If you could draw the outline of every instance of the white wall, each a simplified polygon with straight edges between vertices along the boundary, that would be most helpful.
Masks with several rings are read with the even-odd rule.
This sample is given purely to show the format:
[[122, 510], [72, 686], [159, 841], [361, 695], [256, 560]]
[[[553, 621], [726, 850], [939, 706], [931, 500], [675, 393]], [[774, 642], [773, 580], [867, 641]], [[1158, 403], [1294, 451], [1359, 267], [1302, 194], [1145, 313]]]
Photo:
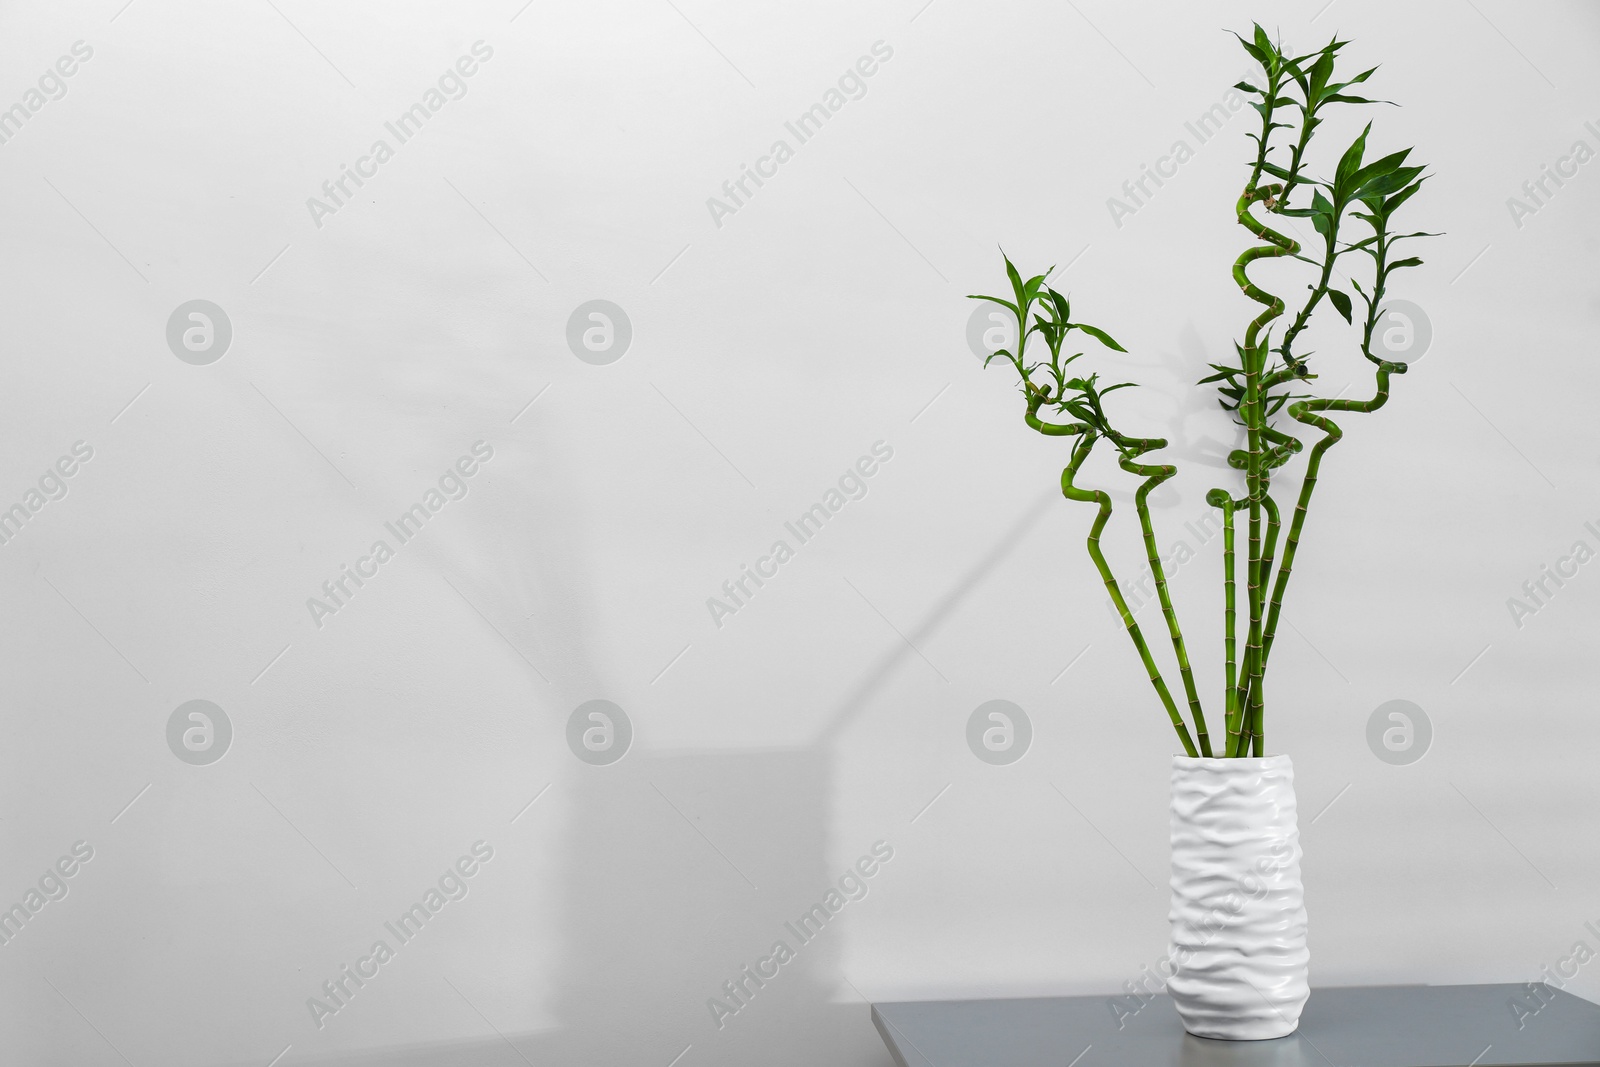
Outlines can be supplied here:
[[[1346, 35], [1353, 63], [1379, 63], [1376, 145], [1414, 145], [1435, 174], [1411, 219], [1441, 232], [1395, 293], [1427, 309], [1435, 342], [1380, 415], [1355, 419], [1325, 468], [1272, 671], [1270, 745], [1297, 761], [1316, 983], [1531, 981], [1600, 926], [1594, 648], [1600, 572], [1591, 564], [1519, 628], [1506, 601], [1600, 523], [1594, 420], [1600, 161], [1517, 225], [1506, 202], [1580, 138], [1600, 148], [1600, 13], [1581, 3], [1191, 5], [896, 3], [315, 4], [311, 2], [10, 4], [0, 20], [0, 105], [10, 104], [78, 40], [94, 53], [0, 149], [3, 284], [0, 503], [7, 507], [80, 440], [94, 455], [0, 552], [5, 606], [0, 905], [14, 902], [79, 840], [94, 854], [0, 951], [0, 1044], [14, 1064], [578, 1063], [886, 1063], [867, 999], [1114, 991], [1165, 949], [1166, 775], [1174, 740], [1081, 550], [1090, 512], [1055, 492], [1066, 447], [1028, 433], [1003, 368], [983, 371], [963, 340], [971, 293], [1000, 285], [998, 243], [1027, 268], [1061, 263], [1078, 312], [1132, 350], [1119, 366], [1154, 387], [1121, 408], [1130, 424], [1168, 435], [1184, 473], [1157, 501], [1164, 549], [1200, 514], [1232, 430], [1208, 399], [1179, 399], [1254, 313], [1227, 275], [1245, 237], [1230, 217], [1248, 148], [1241, 114], [1120, 228], [1105, 204], [1240, 75], [1241, 53], [1222, 29], [1267, 16], [1298, 46]], [[857, 900], [720, 1031], [705, 1003], [878, 840], [894, 849]], [[714, 626], [705, 602], [879, 440], [894, 457], [743, 609]], [[480, 839], [494, 858], [320, 1030], [306, 1002]], [[307, 603], [478, 440], [494, 458], [337, 613], [314, 623]], [[880, 40], [893, 58], [736, 213], [715, 223], [705, 203]], [[306, 204], [480, 39], [494, 55], [342, 209], [315, 224]], [[1208, 700], [1221, 688], [1217, 542], [1174, 581]], [[1000, 697], [1026, 708], [1036, 735], [1020, 763], [982, 764], [963, 739], [972, 709]], [[636, 737], [620, 763], [586, 766], [566, 745], [568, 715], [593, 697], [624, 707]], [[1364, 740], [1373, 709], [1402, 697], [1426, 709], [1435, 739], [1420, 763], [1383, 764]], [[570, 313], [596, 297], [625, 308], [634, 340], [618, 363], [582, 363], [563, 338]], [[201, 297], [226, 310], [234, 338], [209, 366], [176, 359], [163, 334], [175, 307]], [[193, 698], [224, 708], [234, 733], [224, 759], [195, 767], [168, 749], [167, 720]], [[1314, 336], [1331, 392], [1359, 372], [1343, 334]], [[1124, 503], [1109, 538], [1125, 573], [1138, 558]], [[1569, 988], [1600, 997], [1600, 965], [1589, 964]]]

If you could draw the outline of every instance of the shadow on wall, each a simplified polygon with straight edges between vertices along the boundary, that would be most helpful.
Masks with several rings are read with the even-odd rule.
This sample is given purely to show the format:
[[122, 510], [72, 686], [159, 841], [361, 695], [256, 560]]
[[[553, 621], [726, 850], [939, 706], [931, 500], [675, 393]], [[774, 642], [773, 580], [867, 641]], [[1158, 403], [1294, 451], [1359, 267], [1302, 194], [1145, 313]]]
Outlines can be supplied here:
[[[871, 1021], [870, 1006], [841, 976], [849, 905], [819, 930], [800, 922], [846, 871], [831, 864], [826, 820], [834, 797], [832, 740], [870, 706], [883, 686], [916, 653], [898, 641], [877, 659], [838, 703], [812, 745], [801, 749], [663, 753], [635, 752], [609, 767], [586, 767], [574, 779], [573, 819], [557, 861], [564, 884], [554, 1029], [319, 1056], [296, 1055], [293, 1063], [307, 1067], [565, 1067], [641, 1063], [655, 1067], [753, 1064], [846, 1067], [892, 1067], [893, 1061]], [[907, 633], [913, 645], [931, 637], [1062, 499], [1053, 489], [1040, 494]], [[794, 954], [759, 986], [741, 972], [775, 956], [779, 940]], [[743, 1006], [717, 1020], [707, 1004], [713, 997], [732, 1005], [725, 983], [743, 982]], [[539, 582], [544, 592], [572, 590], [572, 572]], [[581, 647], [566, 647], [583, 670], [594, 670]]]
[[[576, 817], [566, 832], [561, 865], [565, 887], [555, 1030], [416, 1045], [321, 1057], [296, 1057], [295, 1063], [347, 1067], [570, 1067], [639, 1063], [665, 1067], [687, 1049], [679, 1067], [713, 1064], [777, 1064], [885, 1067], [893, 1063], [873, 1027], [867, 1003], [834, 1003], [844, 931], [835, 928], [843, 913], [803, 942], [783, 924], [796, 922], [842, 874], [828, 867], [824, 816], [831, 804], [830, 755], [811, 749], [651, 755], [636, 753], [609, 767], [587, 769], [577, 780]], [[731, 1004], [723, 983], [742, 979], [741, 969], [769, 956], [780, 938], [794, 953], [761, 987], [745, 978], [745, 1006], [718, 1026], [705, 1002], [713, 996]]]

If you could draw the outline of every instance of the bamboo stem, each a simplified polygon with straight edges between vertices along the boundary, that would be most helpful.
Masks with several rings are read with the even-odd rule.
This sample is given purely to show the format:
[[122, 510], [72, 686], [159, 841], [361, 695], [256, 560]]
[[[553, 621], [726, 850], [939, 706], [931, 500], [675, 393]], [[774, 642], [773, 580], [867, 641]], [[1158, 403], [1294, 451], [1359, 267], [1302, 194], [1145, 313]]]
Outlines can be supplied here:
[[1072, 483], [1098, 438], [1092, 431], [1083, 434], [1074, 450], [1071, 462], [1063, 471], [1061, 483], [1063, 495], [1069, 499], [1097, 504], [1099, 509], [1087, 541], [1088, 552], [1103, 579], [1105, 586], [1146, 669], [1150, 681], [1162, 702], [1188, 756], [1199, 756], [1198, 749], [1149, 650], [1141, 631], [1128, 606], [1100, 547], [1100, 536], [1112, 513], [1112, 500], [1106, 491], [1082, 489]]
[[1259, 394], [1255, 370], [1247, 363], [1247, 385], [1245, 409], [1250, 413], [1247, 428], [1249, 440], [1247, 478], [1249, 516], [1248, 520], [1247, 573], [1246, 587], [1248, 618], [1246, 653], [1247, 672], [1242, 680], [1241, 703], [1253, 726], [1254, 720], [1249, 699], [1259, 667], [1262, 630], [1261, 563], [1261, 434], [1258, 424]]
[[1266, 201], [1270, 210], [1281, 185], [1258, 186], [1268, 152], [1283, 69], [1274, 62], [1266, 62], [1267, 85], [1259, 111], [1263, 117], [1257, 158], [1235, 211], [1238, 222], [1266, 244], [1249, 247], [1236, 259], [1232, 274], [1245, 296], [1265, 306], [1247, 328], [1241, 350], [1245, 382], [1237, 409], [1247, 431], [1246, 483], [1249, 512], [1246, 574], [1249, 627], [1242, 675], [1234, 698], [1238, 732], [1230, 722], [1228, 757], [1242, 755], [1242, 747], [1260, 727], [1260, 709], [1251, 705], [1249, 695], [1260, 691], [1255, 681], [1261, 669], [1263, 590], [1261, 528], [1262, 497], [1265, 493], [1262, 438], [1266, 423], [1265, 410], [1266, 392], [1262, 387], [1269, 343], [1260, 337], [1261, 329], [1284, 312], [1283, 299], [1254, 285], [1245, 269], [1256, 259], [1298, 254], [1300, 245], [1291, 238], [1272, 230], [1251, 214], [1250, 207], [1258, 201]]
[[[1266, 638], [1264, 630], [1261, 643], [1253, 654], [1247, 703], [1250, 716], [1249, 740], [1253, 754], [1259, 756], [1263, 754], [1264, 736], [1263, 712], [1264, 706], [1264, 687], [1266, 660]], [[1271, 574], [1281, 522], [1278, 507], [1270, 493], [1263, 491], [1262, 504], [1267, 515], [1265, 543], [1261, 553], [1262, 593], [1264, 597], [1267, 575]]]
[[1119, 465], [1122, 469], [1145, 478], [1135, 495], [1135, 502], [1149, 563], [1154, 579], [1157, 594], [1173, 645], [1184, 689], [1194, 724], [1200, 755], [1210, 758], [1213, 754], [1206, 724], [1182, 634], [1170, 596], [1155, 540], [1147, 499], [1153, 489], [1176, 474], [1178, 469], [1172, 465], [1140, 464], [1133, 461], [1145, 452], [1167, 447], [1165, 439], [1136, 439], [1117, 442], [1124, 450]]
[[1237, 714], [1236, 665], [1236, 625], [1234, 501], [1223, 489], [1212, 489], [1207, 496], [1208, 503], [1223, 510], [1223, 523], [1225, 610], [1225, 683], [1224, 690], [1226, 735], [1224, 742], [1224, 755], [1232, 754], [1241, 725]]

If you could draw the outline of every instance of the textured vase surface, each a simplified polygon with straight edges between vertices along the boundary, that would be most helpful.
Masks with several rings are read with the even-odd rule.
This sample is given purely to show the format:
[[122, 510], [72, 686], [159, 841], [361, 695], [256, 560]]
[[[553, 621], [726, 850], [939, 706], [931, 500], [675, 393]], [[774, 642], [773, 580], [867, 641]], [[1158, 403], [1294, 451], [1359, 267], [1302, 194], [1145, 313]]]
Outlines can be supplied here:
[[1166, 986], [1187, 1031], [1197, 1037], [1262, 1041], [1294, 1032], [1309, 994], [1307, 932], [1292, 764], [1287, 755], [1234, 759], [1174, 756], [1171, 784], [1171, 962], [1174, 972]]

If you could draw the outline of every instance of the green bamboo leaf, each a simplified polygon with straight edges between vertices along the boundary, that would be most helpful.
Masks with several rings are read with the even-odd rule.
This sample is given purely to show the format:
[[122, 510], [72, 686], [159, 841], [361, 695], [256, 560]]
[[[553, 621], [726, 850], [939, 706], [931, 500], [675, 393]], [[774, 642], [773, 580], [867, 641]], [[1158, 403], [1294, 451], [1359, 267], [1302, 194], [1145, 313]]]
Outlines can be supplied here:
[[1313, 224], [1317, 231], [1326, 237], [1331, 233], [1339, 215], [1339, 209], [1323, 195], [1321, 189], [1314, 189], [1312, 203], [1312, 218]]
[[1416, 181], [1385, 199], [1382, 210], [1385, 215], [1390, 214], [1419, 190], [1425, 178]]
[[1404, 187], [1422, 173], [1423, 167], [1403, 167], [1403, 161], [1410, 148], [1383, 158], [1360, 168], [1349, 177], [1347, 199], [1359, 199], [1377, 195], [1386, 195]]
[[1352, 322], [1352, 304], [1349, 296], [1338, 290], [1330, 288], [1327, 292], [1330, 300], [1342, 316], [1348, 322]]
[[1362, 132], [1341, 157], [1337, 165], [1333, 184], [1336, 191], [1347, 189], [1350, 177], [1360, 168], [1365, 146], [1366, 138], [1371, 128], [1370, 121]]
[[1326, 49], [1321, 52], [1309, 71], [1309, 81], [1308, 98], [1315, 104], [1325, 89], [1333, 70], [1334, 56], [1332, 52]]
[[1254, 24], [1253, 42], [1257, 48], [1267, 55], [1278, 56], [1277, 50], [1273, 46], [1268, 36], [1260, 24]]
[[1070, 301], [1056, 290], [1047, 288], [1047, 294], [1060, 323], [1064, 326], [1070, 322]]
[[1125, 348], [1103, 331], [1098, 328], [1079, 323], [1071, 326], [1088, 334], [1107, 346], [1119, 352], [1127, 352]]
[[[1385, 198], [1408, 185], [1420, 174], [1423, 168], [1419, 167], [1407, 167], [1388, 175], [1377, 177], [1358, 189], [1357, 197], [1365, 202], [1377, 201], [1381, 206]], [[1384, 205], [1381, 209], [1386, 215], [1389, 209]]]
[[1341, 90], [1345, 87], [1365, 82], [1379, 68], [1375, 66], [1359, 74], [1347, 81], [1330, 87], [1335, 90]]
[[971, 299], [990, 301], [1005, 307], [1011, 310], [1014, 315], [1018, 313], [1017, 305], [997, 297], [975, 294], [969, 294], [966, 298]]
[[1407, 148], [1384, 156], [1359, 168], [1351, 174], [1351, 185], [1358, 188], [1373, 178], [1386, 174], [1392, 173], [1403, 164], [1411, 149]]
[[1025, 299], [1023, 283], [1019, 273], [1012, 262], [1003, 254], [1007, 275], [1013, 288], [1018, 308], [1026, 308], [1029, 302]]
[[1387, 265], [1390, 271], [1406, 267], [1411, 267], [1420, 265], [1424, 262], [1421, 258], [1415, 257], [1409, 257]]

